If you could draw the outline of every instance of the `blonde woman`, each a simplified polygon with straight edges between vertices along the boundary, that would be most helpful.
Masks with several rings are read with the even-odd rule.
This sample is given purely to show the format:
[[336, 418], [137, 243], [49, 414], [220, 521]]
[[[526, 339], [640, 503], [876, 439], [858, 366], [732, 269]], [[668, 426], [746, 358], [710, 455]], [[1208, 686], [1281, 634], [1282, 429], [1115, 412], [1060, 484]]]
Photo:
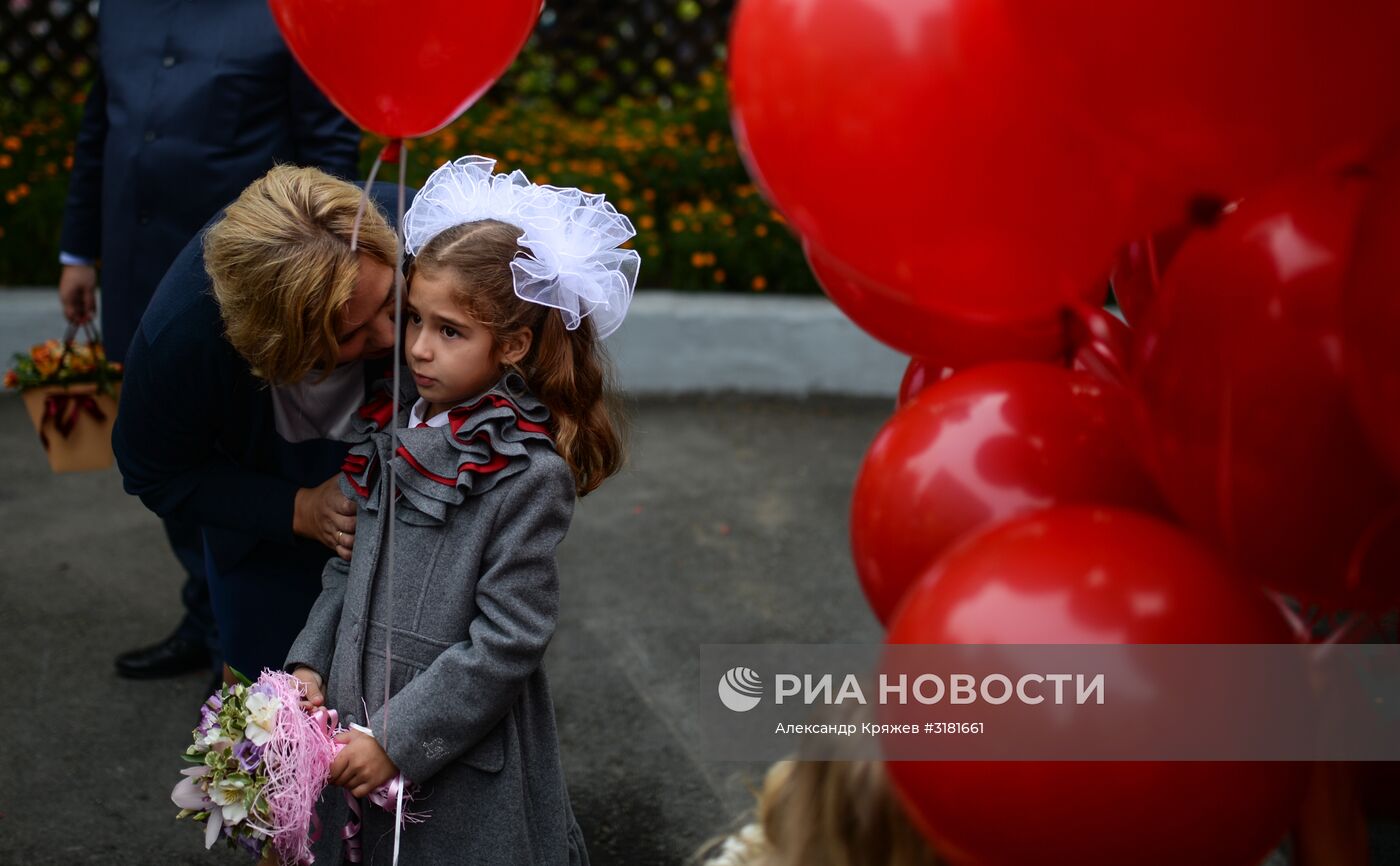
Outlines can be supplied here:
[[397, 262], [396, 234], [387, 215], [397, 190], [386, 184], [375, 188], [361, 222], [356, 250], [350, 246], [362, 190], [316, 169], [278, 166], [252, 184], [185, 247], [160, 283], [130, 346], [113, 445], [126, 490], [163, 518], [182, 517], [200, 524], [219, 639], [227, 665], [254, 676], [263, 667], [279, 668], [320, 590], [320, 576], [330, 550], [348, 561], [354, 540], [355, 510], [337, 487], [338, 471], [352, 436], [352, 416], [388, 363], [394, 340], [392, 275]]

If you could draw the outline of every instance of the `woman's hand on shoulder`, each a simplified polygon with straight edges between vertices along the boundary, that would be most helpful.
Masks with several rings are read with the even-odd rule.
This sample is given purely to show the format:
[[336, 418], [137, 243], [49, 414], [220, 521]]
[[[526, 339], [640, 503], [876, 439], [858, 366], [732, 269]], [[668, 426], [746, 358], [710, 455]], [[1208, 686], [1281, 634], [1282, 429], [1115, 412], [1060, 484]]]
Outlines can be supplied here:
[[321, 675], [309, 667], [299, 666], [291, 674], [306, 686], [305, 696], [300, 705], [303, 710], [313, 710], [324, 705], [323, 681]]
[[356, 520], [356, 505], [341, 492], [339, 485], [340, 474], [338, 473], [317, 487], [298, 489], [294, 505], [293, 534], [319, 542], [344, 560], [350, 560], [353, 546]]

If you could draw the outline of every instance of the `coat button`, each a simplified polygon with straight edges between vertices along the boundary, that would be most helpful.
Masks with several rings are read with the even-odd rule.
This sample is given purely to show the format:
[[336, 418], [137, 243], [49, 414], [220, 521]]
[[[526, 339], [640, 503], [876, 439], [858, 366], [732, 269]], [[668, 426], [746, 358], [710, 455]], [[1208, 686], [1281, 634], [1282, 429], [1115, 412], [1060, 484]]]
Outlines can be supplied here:
[[166, 55], [162, 61], [162, 65], [166, 68], [171, 68], [176, 64], [176, 60], [174, 56]]

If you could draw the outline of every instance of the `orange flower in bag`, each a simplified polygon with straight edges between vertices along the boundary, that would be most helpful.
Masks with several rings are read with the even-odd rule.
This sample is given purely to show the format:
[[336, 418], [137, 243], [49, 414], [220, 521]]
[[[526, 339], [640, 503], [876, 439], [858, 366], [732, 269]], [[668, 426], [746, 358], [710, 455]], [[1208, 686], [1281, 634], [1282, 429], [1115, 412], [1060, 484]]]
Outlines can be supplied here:
[[33, 346], [31, 350], [31, 356], [40, 375], [46, 378], [52, 376], [59, 368], [60, 356], [62, 352], [62, 345], [56, 340], [49, 340], [44, 343]]

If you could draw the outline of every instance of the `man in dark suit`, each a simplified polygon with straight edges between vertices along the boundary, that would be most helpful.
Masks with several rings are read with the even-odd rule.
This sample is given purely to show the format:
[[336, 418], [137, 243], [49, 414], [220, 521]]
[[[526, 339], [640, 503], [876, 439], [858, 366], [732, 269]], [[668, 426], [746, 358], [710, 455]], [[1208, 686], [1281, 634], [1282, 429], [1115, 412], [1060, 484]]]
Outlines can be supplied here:
[[[155, 288], [179, 252], [214, 213], [277, 162], [313, 166], [347, 179], [355, 176], [360, 133], [310, 82], [283, 42], [264, 0], [103, 0], [99, 24], [99, 64], [78, 135], [63, 227], [59, 293], [66, 317], [77, 324], [91, 320], [95, 312], [96, 264], [100, 262], [102, 297], [101, 321], [107, 355], [122, 361]], [[141, 678], [173, 675], [210, 664], [216, 646], [199, 526], [174, 516], [164, 522], [173, 551], [188, 573], [182, 596], [186, 612], [175, 632], [162, 642], [118, 656], [116, 669], [124, 676]]]

